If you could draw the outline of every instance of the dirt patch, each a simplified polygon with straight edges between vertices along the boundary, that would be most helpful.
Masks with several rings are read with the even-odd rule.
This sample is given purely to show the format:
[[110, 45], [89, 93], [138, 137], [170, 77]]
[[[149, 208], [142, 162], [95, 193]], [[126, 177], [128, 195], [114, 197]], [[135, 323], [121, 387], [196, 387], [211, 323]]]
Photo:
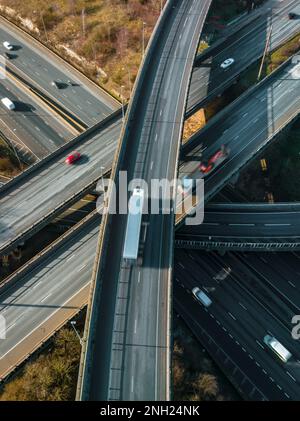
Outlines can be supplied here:
[[182, 142], [184, 143], [195, 133], [203, 127], [206, 123], [205, 113], [204, 109], [202, 109], [198, 111], [185, 121], [184, 125], [183, 138]]
[[174, 335], [173, 364], [173, 378], [174, 400], [209, 401], [231, 401], [242, 400], [236, 391], [214, 363], [205, 350], [199, 343], [182, 320], [175, 315], [173, 323]]

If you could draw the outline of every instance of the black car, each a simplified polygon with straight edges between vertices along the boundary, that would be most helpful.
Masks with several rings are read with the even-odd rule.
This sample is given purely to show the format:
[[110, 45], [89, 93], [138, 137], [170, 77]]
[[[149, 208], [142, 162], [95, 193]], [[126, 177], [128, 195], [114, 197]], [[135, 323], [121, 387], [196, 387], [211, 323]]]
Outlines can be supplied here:
[[291, 19], [295, 19], [297, 17], [296, 13], [291, 12], [289, 13], [288, 14], [288, 18]]
[[10, 59], [11, 57], [11, 55], [9, 53], [5, 52], [4, 51], [3, 55], [6, 59]]

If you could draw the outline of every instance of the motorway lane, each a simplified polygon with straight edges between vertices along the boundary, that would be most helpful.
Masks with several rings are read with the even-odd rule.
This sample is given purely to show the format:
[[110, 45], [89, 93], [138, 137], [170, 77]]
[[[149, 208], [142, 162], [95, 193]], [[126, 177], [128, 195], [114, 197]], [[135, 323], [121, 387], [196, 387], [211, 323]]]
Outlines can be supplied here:
[[[0, 288], [0, 315], [5, 316], [7, 328], [7, 336], [5, 340], [0, 340], [0, 366], [6, 359], [8, 364], [20, 342], [33, 332], [59, 309], [63, 308], [63, 304], [68, 301], [71, 297], [90, 282], [99, 226], [99, 218], [84, 226], [86, 227], [79, 231], [47, 257], [34, 267], [17, 282], [12, 283], [11, 287], [3, 292]], [[37, 344], [33, 343], [32, 347]]]
[[20, 140], [20, 145], [25, 144], [28, 149], [37, 157], [41, 159], [45, 156], [52, 152], [69, 140], [74, 137], [73, 132], [69, 129], [45, 107], [44, 107], [32, 97], [23, 92], [8, 78], [0, 80], [0, 94], [1, 98], [6, 97], [10, 98], [16, 105], [16, 109], [12, 111], [7, 110], [4, 105], [0, 102], [0, 130], [5, 131], [8, 129], [13, 133], [13, 139], [17, 136]]
[[[92, 126], [107, 116], [119, 107], [119, 103], [108, 94], [99, 88], [62, 60], [57, 57], [40, 44], [24, 34], [15, 27], [6, 22], [1, 17], [0, 38], [0, 54], [7, 50], [3, 47], [2, 42], [6, 40], [16, 46], [15, 51], [11, 52], [13, 58], [9, 61], [21, 72], [34, 81], [35, 86], [40, 86], [54, 99], [88, 125]], [[63, 88], [58, 89], [50, 85], [52, 81], [60, 82]], [[67, 86], [68, 79], [72, 82], [73, 86]]]
[[[143, 251], [141, 261], [130, 268], [125, 267], [121, 259], [127, 218], [122, 215], [109, 215], [106, 232], [107, 238], [105, 260], [101, 262], [101, 279], [97, 278], [97, 283], [101, 282], [101, 298], [96, 286], [93, 308], [101, 309], [92, 313], [92, 326], [88, 342], [93, 341], [93, 350], [88, 350], [86, 360], [84, 384], [81, 399], [164, 400], [169, 398], [169, 316], [170, 274], [172, 262], [173, 215], [153, 215], [143, 221], [146, 229], [141, 237]], [[174, 1], [173, 16], [165, 24], [165, 31], [161, 36], [144, 82], [139, 88], [144, 93], [139, 96], [133, 112], [128, 114], [129, 128], [125, 134], [123, 153], [124, 158], [118, 165], [117, 171], [124, 170], [128, 171], [128, 180], [138, 177], [146, 181], [155, 178], [173, 179], [176, 171], [176, 160], [181, 133], [181, 123], [183, 118], [186, 92], [199, 34], [210, 2], [184, 1], [180, 2]], [[107, 340], [103, 343], [96, 331], [104, 333]]]
[[[214, 302], [209, 309], [222, 323], [238, 342], [244, 352], [248, 352], [255, 360], [263, 373], [277, 383], [287, 395], [294, 400], [299, 399], [299, 350], [296, 343], [291, 338], [290, 334], [277, 318], [276, 306], [272, 306], [272, 312], [268, 311], [268, 299], [257, 294], [252, 283], [246, 282], [244, 286], [238, 270], [229, 259], [221, 258], [214, 255], [192, 253], [191, 255], [180, 255], [179, 262], [176, 267], [175, 276], [178, 282], [190, 290], [197, 285], [206, 290]], [[267, 332], [271, 333], [284, 343], [293, 354], [293, 359], [285, 365], [265, 350], [262, 351], [263, 345], [262, 338]], [[220, 275], [224, 273], [224, 267], [232, 270], [222, 281]], [[295, 382], [287, 372], [295, 378]], [[184, 268], [180, 267], [184, 263]], [[219, 275], [219, 280], [215, 277]]]
[[[269, 253], [264, 256], [258, 253], [254, 254], [240, 253], [242, 254], [233, 254], [244, 266], [250, 269], [250, 272], [256, 274], [256, 282], [261, 284], [261, 288], [264, 287], [268, 290], [271, 290], [275, 298], [280, 300], [280, 310], [287, 313], [287, 319], [290, 321], [295, 314], [300, 314], [300, 285], [299, 266], [295, 269], [291, 269], [287, 261], [289, 258], [294, 264], [297, 263], [298, 258], [296, 254], [285, 253], [281, 256], [275, 253]], [[289, 331], [291, 326], [289, 322], [288, 324]]]
[[206, 309], [202, 307], [193, 299], [191, 294], [176, 282], [174, 284], [174, 303], [176, 310], [183, 318], [196, 336], [206, 348], [210, 354], [229, 378], [234, 379], [234, 382], [241, 391], [245, 399], [254, 400], [285, 400], [289, 399], [289, 395], [285, 395], [277, 387], [275, 383], [271, 382], [267, 375], [262, 374], [261, 368], [257, 366], [254, 358], [242, 350], [241, 346], [236, 342], [231, 334], [213, 314]]
[[300, 110], [300, 77], [298, 64], [289, 63], [277, 75], [261, 84], [259, 89], [255, 89], [243, 95], [236, 101], [210, 120], [206, 126], [195, 135], [183, 150], [186, 156], [180, 167], [180, 177], [187, 176], [193, 179], [199, 178], [199, 162], [212, 156], [223, 144], [230, 148], [229, 157], [205, 176], [205, 202], [221, 189], [226, 182], [255, 154], [272, 139], [276, 132], [282, 128], [291, 117], [298, 114]]
[[[231, 153], [228, 159], [205, 178], [205, 190], [211, 195], [222, 187], [224, 177], [229, 177], [241, 165], [241, 161], [247, 159], [250, 152], [257, 150], [268, 135], [272, 134], [274, 130], [294, 109], [294, 101], [298, 111], [299, 105], [298, 91], [300, 80], [295, 78], [291, 72], [293, 64], [283, 71], [280, 81], [269, 80], [259, 92], [255, 92], [245, 98], [237, 102], [233, 112], [228, 111], [212, 119], [206, 128], [200, 131], [196, 138], [197, 142], [202, 142], [206, 149], [203, 154], [208, 156], [224, 143], [230, 145]], [[13, 189], [0, 200], [1, 211], [0, 246], [4, 247], [14, 237], [29, 227], [40, 218], [52, 210], [55, 206], [87, 184], [87, 179], [92, 180], [100, 176], [100, 166], [104, 165], [107, 169], [111, 166], [116, 139], [120, 130], [120, 122], [113, 124], [111, 129], [106, 129], [99, 138], [104, 146], [103, 151], [95, 140], [97, 136], [92, 137], [79, 148], [87, 157], [70, 169], [62, 161], [57, 161], [46, 170], [42, 169], [36, 172], [33, 178], [26, 182], [21, 183], [18, 193]], [[166, 157], [163, 150], [165, 146], [165, 141], [157, 142], [159, 132], [164, 140], [167, 133], [157, 128], [152, 145], [154, 156]], [[192, 177], [198, 178], [197, 166], [199, 165], [199, 161], [189, 162], [181, 166], [182, 176], [194, 171]], [[157, 174], [152, 171], [155, 158], [149, 164], [148, 170], [154, 178]], [[188, 159], [194, 160], [199, 158], [195, 157], [197, 151], [188, 152]], [[160, 165], [158, 172], [167, 168], [165, 162]], [[276, 121], [272, 122], [272, 113], [277, 117]], [[157, 116], [159, 125], [161, 116]], [[266, 133], [267, 124], [270, 132]], [[215, 140], [216, 144], [209, 147]], [[167, 122], [164, 127], [170, 127]], [[162, 113], [162, 108], [157, 112]], [[62, 180], [58, 185], [57, 180]], [[280, 104], [276, 102], [280, 98]]]
[[101, 166], [105, 167], [104, 172], [110, 169], [111, 167], [115, 145], [115, 140], [119, 134], [121, 121], [117, 120], [99, 132], [88, 136], [82, 145], [76, 148], [82, 154], [82, 158], [76, 163], [70, 166], [64, 162], [66, 156], [71, 153], [72, 149], [66, 151], [61, 160], [57, 160], [52, 166], [45, 168], [36, 171], [34, 177], [22, 184], [22, 188], [16, 190], [12, 189], [6, 192], [0, 199], [0, 248], [5, 247], [13, 237], [20, 235], [24, 229], [28, 229], [33, 224], [38, 222], [48, 213], [61, 204], [66, 197], [70, 197], [88, 184], [101, 177]]
[[240, 211], [221, 211], [211, 208], [205, 209], [204, 220], [201, 225], [193, 226], [184, 226], [178, 231], [177, 239], [198, 240], [205, 240], [209, 239], [215, 241], [232, 241], [240, 240], [241, 242], [252, 241], [260, 242], [273, 241], [283, 241], [286, 239], [298, 239], [300, 236], [300, 212], [291, 210], [290, 211], [282, 209], [281, 212], [268, 209], [267, 204], [264, 210], [253, 212], [241, 209]]
[[[272, 25], [272, 31], [269, 50], [273, 50], [286, 40], [300, 31], [300, 19], [289, 20], [287, 15], [290, 10], [300, 15], [300, 6], [298, 0], [291, 0], [293, 1], [277, 2], [270, 5], [261, 16], [254, 20], [250, 25], [246, 25], [238, 32], [239, 38], [234, 37], [229, 39], [225, 47], [217, 54], [196, 65], [193, 72], [188, 102], [188, 112], [195, 111], [206, 102], [222, 92], [227, 87], [232, 83], [235, 78], [250, 65], [260, 58], [263, 54], [271, 23]], [[221, 69], [220, 64], [228, 58], [234, 58], [235, 63], [226, 69]]]

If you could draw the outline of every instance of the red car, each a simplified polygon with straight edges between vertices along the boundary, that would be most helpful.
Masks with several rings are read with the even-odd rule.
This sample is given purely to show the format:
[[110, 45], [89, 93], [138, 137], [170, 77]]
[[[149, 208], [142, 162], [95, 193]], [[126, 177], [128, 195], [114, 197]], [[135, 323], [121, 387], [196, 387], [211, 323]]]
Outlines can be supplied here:
[[80, 159], [81, 155], [79, 152], [75, 151], [66, 158], [65, 163], [69, 165], [74, 163], [75, 162]]
[[229, 150], [223, 145], [220, 150], [217, 151], [214, 155], [209, 158], [207, 162], [201, 162], [199, 167], [200, 171], [204, 174], [208, 174], [214, 167], [224, 161], [227, 157], [229, 153]]

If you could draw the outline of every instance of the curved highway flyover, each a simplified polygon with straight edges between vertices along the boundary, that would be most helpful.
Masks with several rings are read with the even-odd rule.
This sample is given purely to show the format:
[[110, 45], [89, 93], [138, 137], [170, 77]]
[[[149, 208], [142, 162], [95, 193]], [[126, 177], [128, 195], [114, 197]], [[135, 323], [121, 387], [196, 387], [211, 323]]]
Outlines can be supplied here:
[[[143, 251], [140, 259], [130, 266], [124, 264], [122, 256], [127, 217], [117, 214], [106, 214], [103, 219], [92, 282], [92, 297], [87, 316], [86, 329], [79, 380], [78, 399], [86, 400], [170, 400], [170, 350], [171, 282], [173, 255], [174, 215], [151, 214], [143, 219], [143, 231], [140, 242]], [[149, 184], [153, 178], [175, 180], [186, 103], [191, 74], [200, 35], [211, 1], [185, 0], [169, 0], [152, 36], [132, 97], [116, 157], [116, 163], [112, 178], [116, 183], [116, 194], [120, 192], [119, 177], [120, 171], [126, 171], [128, 179], [140, 178]], [[174, 190], [172, 200], [176, 199]]]

